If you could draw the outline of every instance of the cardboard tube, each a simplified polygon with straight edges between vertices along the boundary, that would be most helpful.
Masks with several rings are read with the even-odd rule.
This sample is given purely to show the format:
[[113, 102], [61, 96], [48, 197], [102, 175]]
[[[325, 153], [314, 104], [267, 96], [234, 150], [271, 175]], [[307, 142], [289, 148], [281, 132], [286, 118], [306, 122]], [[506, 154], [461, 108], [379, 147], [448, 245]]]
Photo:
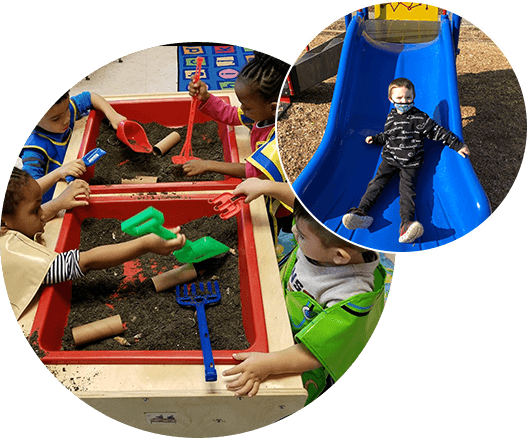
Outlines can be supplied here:
[[152, 278], [155, 288], [157, 292], [163, 291], [168, 289], [174, 287], [179, 284], [183, 284], [195, 280], [197, 277], [197, 273], [193, 265], [194, 264], [186, 264], [158, 275]]
[[153, 153], [158, 156], [162, 156], [168, 152], [172, 148], [181, 140], [181, 135], [177, 132], [172, 132], [167, 136], [155, 145], [153, 147]]
[[73, 338], [76, 346], [92, 342], [120, 334], [124, 331], [120, 315], [116, 315], [111, 317], [110, 317], [84, 325], [76, 327], [72, 329]]

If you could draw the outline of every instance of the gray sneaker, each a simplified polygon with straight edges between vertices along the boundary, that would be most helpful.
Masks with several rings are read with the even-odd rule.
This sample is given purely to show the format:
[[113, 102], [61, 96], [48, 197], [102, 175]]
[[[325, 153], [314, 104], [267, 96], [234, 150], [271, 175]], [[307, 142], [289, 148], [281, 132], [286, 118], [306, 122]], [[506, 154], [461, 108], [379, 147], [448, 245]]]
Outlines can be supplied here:
[[351, 230], [360, 228], [364, 229], [369, 227], [373, 221], [373, 217], [367, 215], [357, 208], [354, 208], [349, 210], [347, 214], [342, 217], [342, 222], [345, 227]]
[[407, 222], [401, 225], [400, 229], [400, 233], [399, 242], [402, 243], [411, 243], [415, 240], [423, 235], [424, 229], [421, 223], [417, 221], [412, 222]]

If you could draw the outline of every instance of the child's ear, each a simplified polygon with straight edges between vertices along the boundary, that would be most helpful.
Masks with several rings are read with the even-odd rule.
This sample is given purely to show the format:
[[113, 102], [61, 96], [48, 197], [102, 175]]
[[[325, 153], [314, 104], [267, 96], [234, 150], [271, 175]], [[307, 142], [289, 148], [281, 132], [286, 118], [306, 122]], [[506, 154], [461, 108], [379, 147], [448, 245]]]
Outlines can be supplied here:
[[10, 215], [3, 215], [1, 219], [1, 225], [2, 231], [4, 231], [5, 232], [1, 234], [5, 234], [6, 231], [13, 228], [11, 228], [12, 219]]
[[342, 248], [335, 248], [333, 256], [333, 262], [337, 265], [345, 265], [351, 262], [351, 257], [350, 253]]
[[272, 101], [270, 104], [270, 106], [271, 112], [275, 114], [276, 113], [277, 105], [277, 101]]

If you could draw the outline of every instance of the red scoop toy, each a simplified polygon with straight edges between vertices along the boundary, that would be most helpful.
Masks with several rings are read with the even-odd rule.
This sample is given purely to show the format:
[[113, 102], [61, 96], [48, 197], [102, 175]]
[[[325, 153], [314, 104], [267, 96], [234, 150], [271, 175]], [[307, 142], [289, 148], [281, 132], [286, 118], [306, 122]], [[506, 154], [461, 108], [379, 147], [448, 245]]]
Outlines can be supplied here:
[[[188, 127], [186, 139], [183, 147], [180, 154], [172, 157], [172, 161], [174, 164], [178, 164], [182, 165], [191, 160], [201, 158], [194, 157], [192, 151], [191, 140], [193, 129], [193, 125], [195, 117], [196, 110], [198, 103], [197, 94], [192, 97], [188, 122]], [[195, 73], [193, 79], [194, 85], [199, 80], [200, 76], [201, 68], [204, 58], [198, 56], [197, 63]]]
[[225, 220], [230, 218], [239, 212], [241, 209], [245, 199], [245, 196], [234, 197], [230, 192], [222, 193], [222, 194], [208, 200], [209, 204], [214, 204], [214, 210], [221, 213], [219, 215], [221, 219]]
[[141, 125], [136, 122], [128, 120], [125, 120], [119, 123], [116, 134], [120, 141], [130, 147], [133, 151], [141, 153], [150, 153], [153, 151], [153, 147], [149, 142], [146, 134]]

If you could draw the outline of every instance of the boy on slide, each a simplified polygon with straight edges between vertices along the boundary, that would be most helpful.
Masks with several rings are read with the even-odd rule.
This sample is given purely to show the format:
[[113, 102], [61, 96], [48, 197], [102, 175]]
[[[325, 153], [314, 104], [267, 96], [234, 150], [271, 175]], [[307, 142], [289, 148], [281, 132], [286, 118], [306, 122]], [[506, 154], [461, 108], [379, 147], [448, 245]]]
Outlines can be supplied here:
[[411, 243], [421, 236], [424, 230], [420, 222], [414, 220], [415, 212], [415, 203], [414, 203], [417, 174], [420, 167], [423, 163], [424, 150], [423, 143], [425, 138], [438, 141], [456, 151], [464, 158], [470, 154], [469, 150], [465, 144], [461, 142], [455, 134], [439, 125], [425, 113], [414, 106], [415, 91], [413, 83], [405, 78], [397, 78], [390, 83], [388, 91], [388, 97], [395, 107], [390, 111], [385, 124], [385, 131], [376, 135], [366, 137], [366, 143], [379, 145], [383, 146], [381, 163], [374, 178], [370, 182], [358, 206], [349, 210], [342, 218], [342, 222], [347, 229], [368, 228], [372, 223], [374, 219], [367, 214], [387, 184], [395, 174], [399, 174], [400, 211], [401, 221], [399, 243]]

